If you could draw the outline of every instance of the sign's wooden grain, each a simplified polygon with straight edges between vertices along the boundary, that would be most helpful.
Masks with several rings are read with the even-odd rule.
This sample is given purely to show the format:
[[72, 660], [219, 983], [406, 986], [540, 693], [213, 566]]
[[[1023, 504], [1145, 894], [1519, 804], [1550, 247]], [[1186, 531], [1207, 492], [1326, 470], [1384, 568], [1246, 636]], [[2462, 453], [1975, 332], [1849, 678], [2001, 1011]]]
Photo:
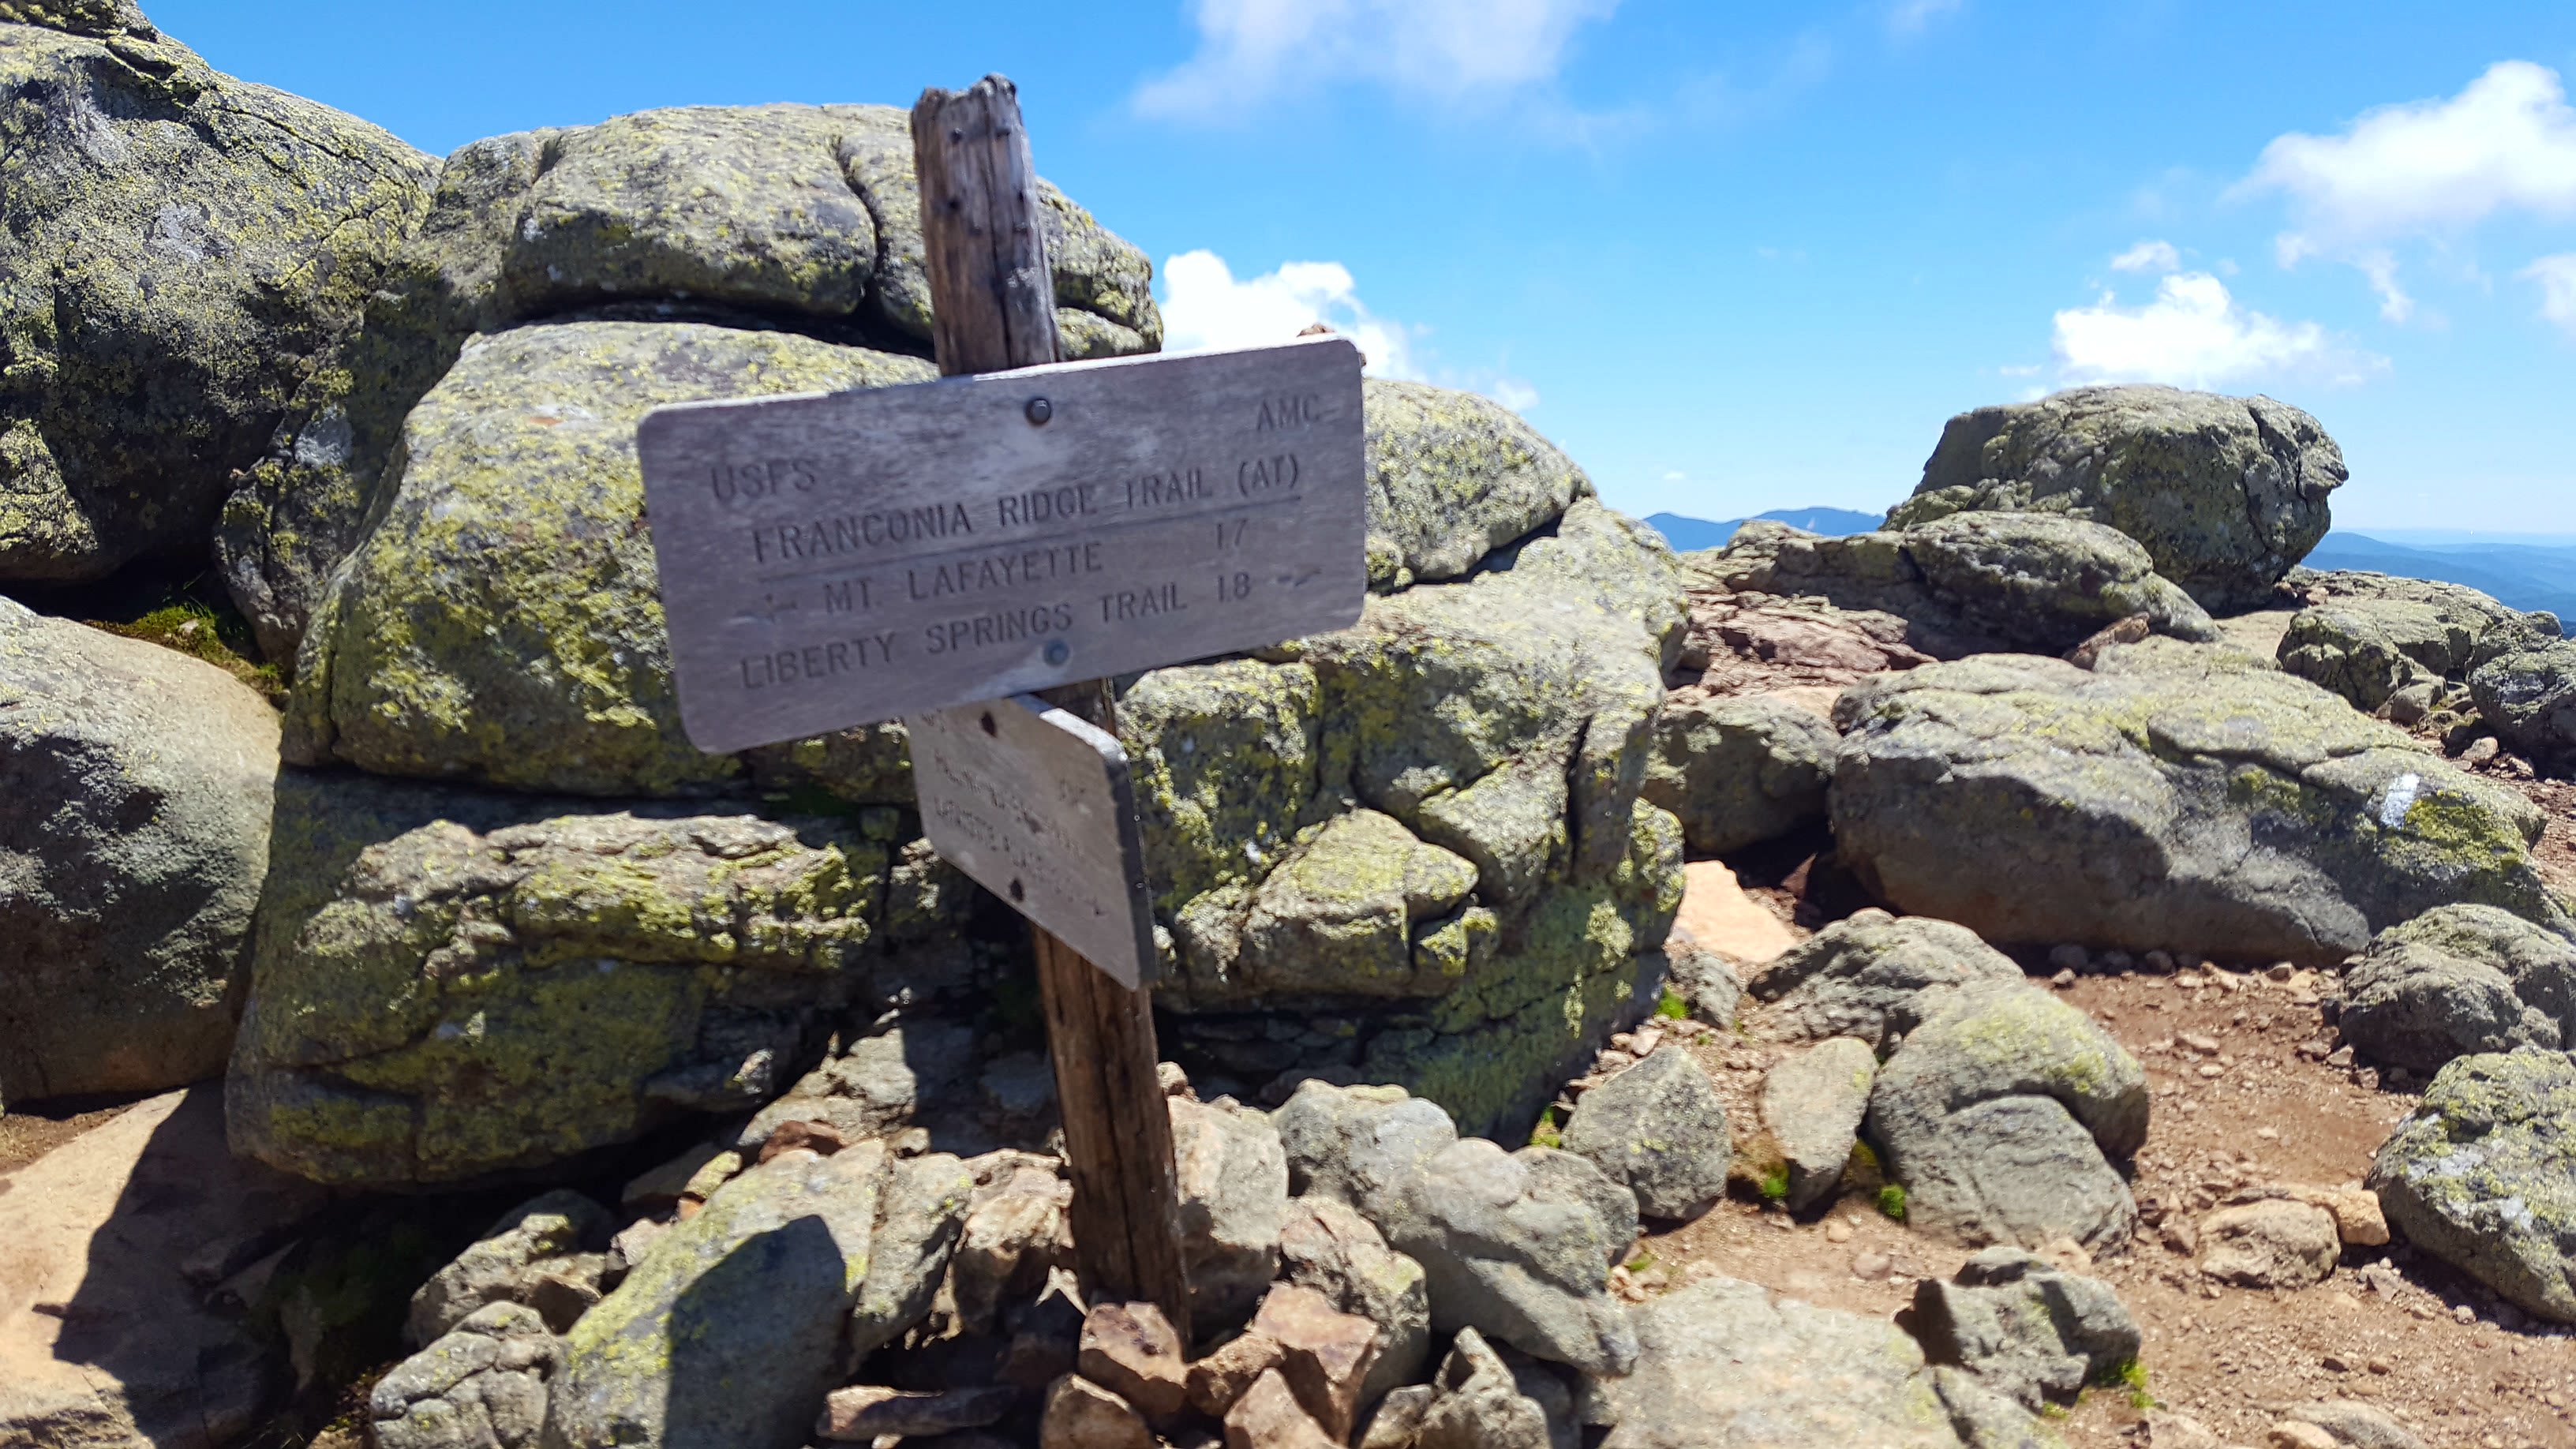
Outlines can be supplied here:
[[1142, 841], [1126, 754], [1114, 737], [1032, 695], [1021, 696], [906, 718], [924, 833], [940, 855], [1131, 990], [1153, 984], [1158, 969]]
[[638, 437], [683, 724], [698, 747], [717, 753], [1269, 644], [1354, 623], [1365, 593], [1365, 505], [1360, 355], [1345, 338], [1319, 337], [1261, 349], [1062, 364], [868, 391], [660, 407], [644, 420]]

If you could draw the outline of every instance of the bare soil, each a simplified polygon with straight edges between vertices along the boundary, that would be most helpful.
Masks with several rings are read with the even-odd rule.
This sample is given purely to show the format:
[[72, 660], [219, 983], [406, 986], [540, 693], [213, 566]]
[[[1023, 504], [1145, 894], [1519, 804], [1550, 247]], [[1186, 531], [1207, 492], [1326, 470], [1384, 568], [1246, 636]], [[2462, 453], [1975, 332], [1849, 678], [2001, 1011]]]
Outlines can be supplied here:
[[[2260, 1445], [2282, 1406], [2326, 1398], [2367, 1399], [2387, 1409], [2438, 1449], [2576, 1449], [2576, 1336], [2567, 1328], [2533, 1323], [2474, 1284], [2405, 1246], [2349, 1249], [2328, 1282], [2298, 1291], [2248, 1290], [2207, 1281], [2153, 1222], [2130, 1248], [2090, 1269], [2114, 1285], [2144, 1331], [2144, 1363], [2154, 1404], [2195, 1417], [2231, 1444]], [[2358, 1184], [2380, 1144], [2417, 1099], [2368, 1073], [2325, 1064], [2332, 1034], [2305, 988], [2334, 982], [2275, 983], [2259, 972], [2218, 972], [2196, 989], [2176, 977], [2133, 972], [2081, 977], [2060, 990], [2138, 1055], [2155, 1095], [2148, 1140], [2134, 1163], [2133, 1188], [2147, 1217], [2181, 1226], [2249, 1186]], [[1866, 1193], [1848, 1193], [1828, 1211], [1795, 1219], [1742, 1191], [1697, 1222], [1648, 1236], [1637, 1273], [1647, 1284], [1683, 1285], [1699, 1264], [1807, 1301], [1880, 1318], [1908, 1307], [1916, 1280], [1953, 1273], [1969, 1253], [1884, 1218]], [[1715, 1032], [1690, 1043], [1719, 1084], [1740, 1134], [1752, 1130], [1763, 1072], [1789, 1048]], [[2145, 1431], [2144, 1408], [2119, 1389], [2092, 1391], [2058, 1426], [2073, 1446], [2133, 1445]], [[1796, 893], [1777, 887], [1752, 892], [1787, 918]], [[2185, 1032], [2216, 1048], [2205, 1053], [2175, 1041]]]
[[50, 1102], [0, 1111], [0, 1192], [6, 1192], [6, 1175], [34, 1160], [75, 1137], [108, 1121], [133, 1103], [124, 1099], [107, 1105], [87, 1099], [63, 1102]]

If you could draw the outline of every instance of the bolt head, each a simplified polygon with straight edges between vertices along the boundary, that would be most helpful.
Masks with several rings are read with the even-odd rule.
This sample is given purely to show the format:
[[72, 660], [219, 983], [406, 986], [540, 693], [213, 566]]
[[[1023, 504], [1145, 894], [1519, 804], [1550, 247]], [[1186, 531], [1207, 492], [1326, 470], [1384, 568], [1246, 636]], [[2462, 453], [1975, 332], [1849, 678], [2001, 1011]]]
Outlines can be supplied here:
[[1029, 399], [1024, 408], [1024, 415], [1032, 425], [1041, 426], [1047, 423], [1052, 417], [1052, 405], [1049, 399], [1042, 397]]

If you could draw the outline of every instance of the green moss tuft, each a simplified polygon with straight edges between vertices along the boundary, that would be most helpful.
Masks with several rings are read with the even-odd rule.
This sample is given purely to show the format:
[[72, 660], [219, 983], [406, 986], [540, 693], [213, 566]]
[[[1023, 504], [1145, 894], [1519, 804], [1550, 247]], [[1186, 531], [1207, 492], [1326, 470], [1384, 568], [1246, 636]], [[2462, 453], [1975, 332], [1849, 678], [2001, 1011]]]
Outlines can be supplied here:
[[1563, 1140], [1553, 1105], [1542, 1111], [1529, 1137], [1529, 1145], [1551, 1149], [1562, 1149]]
[[1787, 1165], [1783, 1162], [1772, 1165], [1765, 1170], [1758, 1181], [1758, 1191], [1765, 1202], [1770, 1203], [1784, 1202], [1789, 1190], [1789, 1174]]
[[1689, 1004], [1677, 993], [1668, 989], [1662, 995], [1654, 1014], [1658, 1019], [1683, 1020], [1689, 1016]]
[[282, 707], [288, 687], [277, 665], [258, 662], [258, 651], [247, 623], [228, 606], [219, 606], [182, 594], [173, 594], [152, 608], [128, 620], [98, 619], [82, 621], [101, 631], [157, 645], [216, 666], [257, 692], [274, 707]]
[[1900, 1223], [1905, 1221], [1907, 1216], [1907, 1196], [1905, 1188], [1900, 1184], [1890, 1183], [1880, 1187], [1876, 1202], [1879, 1211], [1885, 1216]]
[[2107, 1369], [2096, 1381], [2103, 1386], [2123, 1386], [2128, 1390], [2127, 1399], [2132, 1408], [2142, 1412], [2157, 1406], [2150, 1384], [2149, 1372], [2144, 1364], [2136, 1358], [2129, 1358]]

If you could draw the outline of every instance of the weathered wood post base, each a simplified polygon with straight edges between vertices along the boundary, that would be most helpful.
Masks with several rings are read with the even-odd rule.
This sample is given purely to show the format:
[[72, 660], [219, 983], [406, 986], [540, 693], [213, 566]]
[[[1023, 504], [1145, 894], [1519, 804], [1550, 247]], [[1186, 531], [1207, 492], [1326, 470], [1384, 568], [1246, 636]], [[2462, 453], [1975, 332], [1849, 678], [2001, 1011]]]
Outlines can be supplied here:
[[[1157, 1079], [1157, 1049], [1148, 990], [1128, 990], [1043, 928], [1034, 928], [1037, 964], [1073, 1190], [1071, 1214], [1078, 1273], [1091, 1300], [1146, 1301], [1159, 1305], [1186, 1341], [1190, 1323], [1169, 1115]], [[945, 375], [992, 372], [1061, 361], [1052, 280], [1040, 220], [1033, 165], [1013, 83], [995, 74], [964, 91], [926, 90], [911, 113], [938, 366]], [[1097, 683], [1051, 692], [1050, 701], [1115, 735], [1109, 691]]]

